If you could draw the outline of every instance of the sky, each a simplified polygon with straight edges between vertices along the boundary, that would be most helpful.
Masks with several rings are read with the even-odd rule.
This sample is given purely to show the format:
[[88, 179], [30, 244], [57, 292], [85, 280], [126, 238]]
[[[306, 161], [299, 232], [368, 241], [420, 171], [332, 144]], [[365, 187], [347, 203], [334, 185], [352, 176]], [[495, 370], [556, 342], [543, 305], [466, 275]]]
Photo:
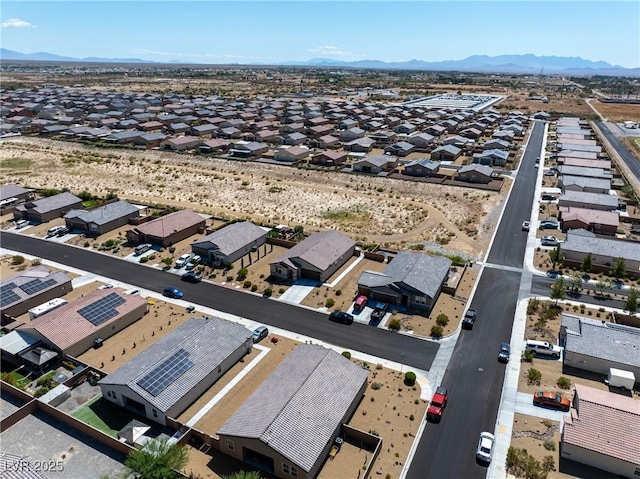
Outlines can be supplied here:
[[366, 60], [403, 61], [414, 59], [426, 61], [460, 60], [472, 55], [530, 54], [576, 57], [632, 68], [640, 67], [640, 1], [634, 0], [601, 2], [540, 0], [536, 1], [435, 1], [427, 0], [393, 1], [377, 0], [235, 1], [135, 1], [121, 0], [99, 1], [59, 1], [3, 0], [0, 15], [0, 46], [23, 53], [46, 52], [69, 57], [136, 58], [161, 62], [178, 61], [190, 63], [228, 64], [275, 63], [323, 58], [346, 61]]

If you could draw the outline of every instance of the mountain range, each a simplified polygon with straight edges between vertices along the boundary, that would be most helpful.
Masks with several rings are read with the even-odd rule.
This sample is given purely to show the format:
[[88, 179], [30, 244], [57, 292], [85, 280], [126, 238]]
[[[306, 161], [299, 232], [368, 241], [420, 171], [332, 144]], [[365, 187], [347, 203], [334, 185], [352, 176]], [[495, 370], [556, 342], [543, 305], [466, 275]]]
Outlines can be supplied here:
[[[499, 73], [536, 74], [544, 73], [549, 74], [628, 76], [640, 76], [640, 67], [631, 69], [601, 61], [592, 61], [577, 57], [541, 56], [529, 54], [501, 55], [497, 56], [477, 55], [470, 56], [462, 60], [451, 60], [432, 62], [413, 59], [401, 62], [387, 62], [376, 60], [363, 60], [347, 62], [328, 58], [316, 58], [306, 61], [289, 61], [269, 65], [280, 66], [337, 67], [341, 68], [440, 71], [453, 71]], [[94, 63], [185, 64], [177, 61], [165, 62], [157, 62], [135, 58], [100, 58], [96, 57], [78, 58], [64, 56], [43, 52], [27, 54], [0, 48], [0, 60], [15, 60], [49, 62], [83, 62]], [[266, 66], [266, 64], [251, 63], [247, 65]]]

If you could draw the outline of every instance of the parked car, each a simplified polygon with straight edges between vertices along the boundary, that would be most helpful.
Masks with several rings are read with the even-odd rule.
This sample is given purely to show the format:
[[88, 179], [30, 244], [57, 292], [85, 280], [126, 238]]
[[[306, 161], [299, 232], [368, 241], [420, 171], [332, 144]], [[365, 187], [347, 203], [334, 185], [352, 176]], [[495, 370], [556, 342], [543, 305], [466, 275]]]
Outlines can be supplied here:
[[345, 312], [339, 311], [333, 311], [329, 316], [330, 321], [338, 322], [349, 325], [350, 324], [352, 324], [354, 319], [352, 315]]
[[367, 296], [363, 295], [359, 295], [356, 299], [353, 307], [354, 311], [362, 311], [366, 305], [368, 301], [368, 300]]
[[57, 231], [56, 236], [60, 237], [66, 235], [64, 234], [68, 234], [70, 231], [70, 229], [68, 227], [62, 226]]
[[560, 242], [556, 237], [552, 236], [542, 236], [541, 241], [541, 245], [546, 246], [557, 246], [561, 243]]
[[253, 331], [252, 339], [253, 337], [253, 342], [256, 343], [268, 336], [269, 332], [268, 328], [264, 326], [260, 326]]
[[468, 309], [465, 314], [462, 323], [462, 328], [471, 330], [472, 329], [477, 317], [477, 312], [473, 309]]
[[175, 264], [175, 268], [181, 268], [185, 266], [192, 258], [194, 255], [190, 253], [187, 253], [182, 255], [177, 259]]
[[151, 249], [152, 249], [152, 244], [146, 243], [145, 244], [141, 244], [136, 246], [134, 250], [134, 254], [137, 256], [142, 254]]
[[174, 287], [166, 287], [163, 291], [163, 295], [169, 297], [169, 298], [180, 299], [183, 297], [183, 292], [180, 290]]
[[550, 169], [544, 172], [544, 176], [555, 176], [555, 170]]
[[559, 346], [551, 344], [545, 341], [533, 340], [526, 340], [525, 350], [529, 352], [533, 352], [537, 356], [549, 356], [557, 360], [560, 357], [562, 350]]
[[528, 232], [530, 228], [530, 222], [528, 221], [524, 221], [522, 224], [522, 231], [524, 231]]
[[20, 229], [29, 225], [29, 221], [27, 220], [18, 220], [17, 222], [16, 220], [15, 227], [16, 229]]
[[446, 406], [448, 399], [448, 392], [446, 388], [440, 386], [436, 388], [436, 389], [429, 406], [427, 410], [427, 419], [438, 423], [441, 419], [443, 411]]
[[203, 277], [199, 274], [193, 271], [189, 271], [181, 276], [181, 280], [192, 283], [197, 283], [201, 282], [202, 278]]
[[49, 238], [55, 236], [57, 236], [60, 231], [68, 229], [64, 226], [59, 225], [61, 226], [56, 226], [49, 229], [48, 230], [46, 234], [46, 237]]
[[374, 306], [374, 310], [371, 314], [371, 320], [375, 321], [379, 321], [383, 319], [387, 312], [389, 307], [390, 306], [386, 303], [379, 302]]
[[553, 201], [557, 198], [551, 194], [542, 194], [541, 196], [541, 200], [546, 201]]
[[511, 349], [509, 343], [503, 342], [500, 347], [500, 349], [498, 355], [498, 360], [499, 362], [508, 363], [510, 357], [510, 353]]
[[198, 255], [194, 255], [188, 262], [186, 265], [186, 269], [189, 270], [193, 269], [194, 268], [200, 263], [201, 259], [202, 258]]
[[558, 229], [560, 225], [558, 221], [549, 219], [545, 219], [540, 222], [540, 227], [543, 229]]
[[565, 398], [560, 394], [549, 391], [539, 391], [533, 394], [533, 401], [534, 405], [540, 406], [563, 411], [566, 412], [570, 410], [571, 403], [569, 399]]
[[494, 435], [489, 432], [481, 432], [476, 452], [476, 458], [481, 462], [488, 464], [491, 462], [492, 458], [494, 442]]

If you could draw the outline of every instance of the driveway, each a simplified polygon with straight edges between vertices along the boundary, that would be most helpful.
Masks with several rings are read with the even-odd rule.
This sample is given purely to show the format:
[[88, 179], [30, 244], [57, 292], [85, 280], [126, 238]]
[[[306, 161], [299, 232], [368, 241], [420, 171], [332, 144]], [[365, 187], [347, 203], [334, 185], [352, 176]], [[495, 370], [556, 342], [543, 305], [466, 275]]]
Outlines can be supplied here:
[[298, 280], [283, 293], [277, 300], [295, 304], [300, 304], [304, 299], [314, 288], [319, 286], [319, 282], [312, 280], [304, 278]]
[[562, 423], [564, 416], [570, 414], [570, 412], [566, 412], [558, 411], [534, 405], [533, 402], [533, 394], [520, 392], [516, 392], [515, 412], [538, 418], [545, 419]]

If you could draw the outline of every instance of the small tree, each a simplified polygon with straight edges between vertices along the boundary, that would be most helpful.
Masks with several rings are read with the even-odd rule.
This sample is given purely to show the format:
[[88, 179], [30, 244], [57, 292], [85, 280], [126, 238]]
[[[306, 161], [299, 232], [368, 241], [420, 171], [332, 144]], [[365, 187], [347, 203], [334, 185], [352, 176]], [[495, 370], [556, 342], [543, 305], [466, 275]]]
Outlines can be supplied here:
[[528, 385], [539, 385], [542, 375], [541, 371], [537, 370], [538, 369], [531, 368], [527, 373], [527, 381]]
[[551, 287], [551, 292], [550, 297], [555, 300], [555, 305], [557, 305], [558, 300], [564, 300], [566, 296], [566, 288], [563, 277], [559, 277], [554, 283]]
[[325, 302], [325, 307], [330, 308], [334, 306], [335, 304], [335, 303], [334, 299], [330, 298], [328, 298]]
[[408, 386], [413, 386], [415, 383], [416, 379], [416, 375], [413, 371], [409, 371], [405, 373], [404, 383]]
[[168, 442], [168, 438], [147, 441], [141, 449], [132, 450], [125, 461], [125, 465], [129, 471], [146, 479], [178, 479], [181, 475], [176, 471], [181, 471], [186, 465], [188, 461], [188, 452], [185, 446], [172, 445]]
[[571, 380], [566, 377], [562, 376], [558, 378], [557, 383], [556, 383], [559, 388], [567, 390], [571, 388]]
[[571, 275], [569, 282], [571, 290], [577, 293], [581, 288], [583, 282], [582, 280], [582, 276], [578, 273], [576, 273]]
[[441, 313], [437, 316], [436, 321], [437, 325], [444, 327], [448, 324], [449, 320], [448, 316], [446, 314], [442, 313]]
[[441, 338], [443, 335], [443, 330], [442, 326], [438, 325], [433, 325], [431, 329], [431, 336], [435, 338]]
[[582, 270], [584, 273], [588, 273], [592, 271], [593, 265], [593, 261], [592, 254], [588, 253], [583, 260], [582, 265]]
[[638, 290], [634, 288], [631, 288], [628, 295], [623, 308], [625, 312], [628, 311], [631, 315], [635, 314], [638, 310]]
[[246, 278], [248, 274], [248, 269], [246, 268], [240, 268], [237, 274], [237, 280], [240, 281], [244, 281]]
[[552, 269], [555, 270], [556, 268], [556, 264], [561, 265], [564, 258], [564, 256], [560, 248], [560, 244], [557, 247], [549, 252], [549, 257], [552, 262]]
[[401, 324], [400, 320], [396, 318], [393, 318], [389, 320], [388, 325], [389, 330], [396, 331], [400, 330], [401, 326]]
[[611, 270], [611, 274], [617, 279], [619, 280], [619, 279], [624, 277], [626, 273], [626, 264], [624, 258], [621, 257], [616, 259]]

